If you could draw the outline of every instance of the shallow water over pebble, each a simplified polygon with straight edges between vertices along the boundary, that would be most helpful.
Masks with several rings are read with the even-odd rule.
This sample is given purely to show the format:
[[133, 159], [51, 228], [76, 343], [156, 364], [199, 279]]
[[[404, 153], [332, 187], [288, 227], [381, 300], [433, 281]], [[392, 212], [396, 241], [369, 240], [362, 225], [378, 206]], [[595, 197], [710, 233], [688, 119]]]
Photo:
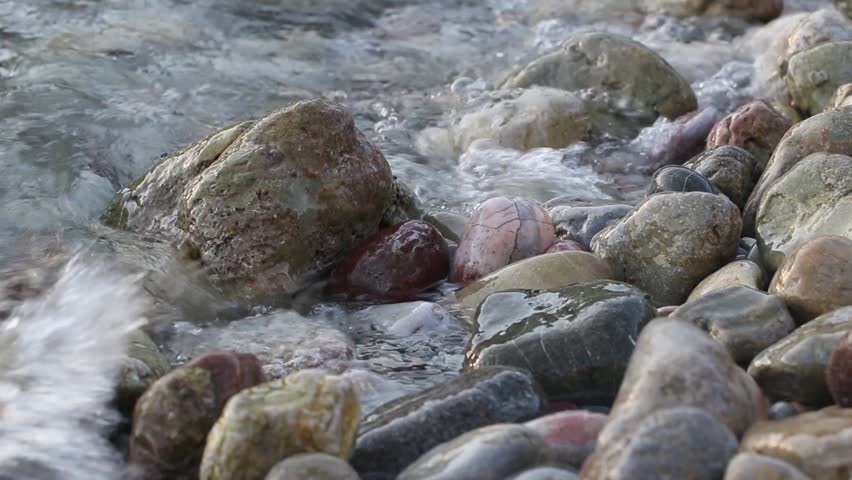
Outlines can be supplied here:
[[[577, 31], [604, 30], [629, 35], [657, 50], [693, 84], [702, 113], [686, 127], [697, 131], [751, 99], [755, 51], [743, 42], [757, 28], [737, 20], [650, 18], [596, 24], [581, 18], [537, 20], [533, 0], [33, 0], [0, 0], [0, 259], [0, 272], [10, 272], [24, 261], [39, 267], [44, 243], [67, 253], [83, 247], [88, 256], [115, 266], [110, 270], [75, 262], [44, 299], [20, 307], [21, 335], [38, 335], [40, 325], [55, 327], [53, 356], [37, 360], [33, 351], [14, 351], [40, 381], [54, 385], [67, 376], [84, 379], [78, 389], [36, 393], [12, 392], [49, 403], [32, 405], [58, 419], [75, 410], [58, 425], [54, 446], [25, 441], [0, 451], [0, 467], [49, 447], [56, 462], [88, 452], [78, 471], [102, 471], [102, 477], [66, 475], [62, 478], [114, 478], [115, 459], [79, 445], [96, 443], [100, 425], [77, 425], [81, 414], [104, 404], [105, 379], [116, 366], [118, 353], [108, 348], [88, 363], [93, 370], [67, 372], [58, 357], [96, 346], [112, 345], [135, 320], [135, 294], [127, 293], [142, 272], [141, 289], [154, 304], [145, 311], [177, 364], [211, 346], [271, 354], [262, 330], [279, 331], [294, 321], [305, 338], [322, 328], [341, 330], [340, 339], [319, 336], [333, 344], [307, 348], [299, 365], [278, 365], [282, 370], [332, 361], [334, 368], [353, 371], [370, 406], [448, 379], [459, 371], [468, 334], [464, 317], [435, 336], [427, 333], [401, 337], [352, 313], [363, 306], [297, 298], [291, 311], [270, 312], [262, 306], [235, 307], [217, 299], [195, 273], [183, 270], [155, 240], [115, 234], [93, 225], [115, 192], [154, 165], [162, 155], [226, 125], [261, 116], [290, 101], [322, 96], [342, 103], [355, 114], [357, 124], [384, 153], [397, 176], [417, 193], [425, 210], [443, 209], [464, 214], [494, 195], [524, 195], [543, 202], [559, 197], [632, 203], [643, 193], [651, 172], [663, 162], [681, 125], [662, 118], [634, 139], [609, 139], [595, 145], [580, 143], [564, 149], [540, 148], [522, 152], [479, 142], [463, 153], [454, 152], [446, 130], [464, 113], [485, 102], [510, 71], [558, 45]], [[5, 392], [21, 380], [0, 360], [0, 407], [15, 401]], [[23, 415], [12, 433], [35, 438], [44, 423]], [[788, 1], [788, 10], [813, 9], [829, 1]], [[93, 436], [62, 443], [74, 429]], [[429, 300], [441, 301], [452, 288], [445, 286]], [[246, 316], [252, 317], [239, 326], [225, 324]], [[34, 345], [43, 339], [37, 336], [20, 345]]]

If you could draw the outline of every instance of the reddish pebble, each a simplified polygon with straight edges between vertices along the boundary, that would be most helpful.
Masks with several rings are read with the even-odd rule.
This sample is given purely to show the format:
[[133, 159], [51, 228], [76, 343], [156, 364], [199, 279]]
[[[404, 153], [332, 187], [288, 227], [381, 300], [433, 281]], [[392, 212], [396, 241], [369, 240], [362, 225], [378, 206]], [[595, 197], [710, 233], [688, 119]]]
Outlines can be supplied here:
[[712, 149], [720, 145], [733, 145], [741, 147], [750, 152], [758, 161], [756, 174], [761, 174], [770, 156], [784, 135], [792, 126], [789, 120], [782, 115], [764, 100], [756, 100], [745, 105], [721, 120], [714, 126], [707, 139], [707, 150]]
[[526, 426], [541, 434], [551, 445], [570, 446], [578, 446], [593, 445], [607, 421], [609, 416], [584, 410], [569, 410], [541, 417], [526, 423]]
[[233, 396], [243, 390], [260, 384], [266, 381], [260, 362], [253, 354], [225, 352], [213, 352], [197, 357], [184, 366], [188, 368], [199, 368], [207, 370], [211, 373], [216, 392], [216, 397], [222, 409], [224, 404]]
[[837, 346], [829, 360], [826, 371], [826, 378], [829, 389], [836, 404], [843, 408], [852, 408], [852, 331], [850, 331], [844, 337]]
[[486, 201], [475, 211], [465, 228], [465, 233], [459, 244], [454, 263], [454, 281], [464, 283], [476, 280], [511, 263], [546, 252], [554, 244], [555, 232], [551, 218], [546, 210], [533, 201], [523, 198], [496, 197]]
[[581, 243], [571, 240], [558, 240], [550, 246], [550, 248], [544, 253], [552, 253], [564, 251], [587, 251]]
[[449, 272], [449, 255], [447, 243], [438, 230], [430, 224], [422, 221], [410, 221], [381, 230], [367, 239], [348, 255], [337, 268], [333, 275], [337, 289], [350, 294], [374, 296], [395, 299], [404, 299], [429, 288], [446, 279]]

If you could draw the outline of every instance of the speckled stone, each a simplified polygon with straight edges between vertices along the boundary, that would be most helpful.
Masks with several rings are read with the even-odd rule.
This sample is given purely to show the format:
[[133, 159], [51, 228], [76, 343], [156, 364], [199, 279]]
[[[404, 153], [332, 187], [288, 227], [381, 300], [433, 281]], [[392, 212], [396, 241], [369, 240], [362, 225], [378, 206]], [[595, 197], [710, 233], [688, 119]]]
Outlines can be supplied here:
[[793, 124], [773, 107], [769, 102], [762, 100], [756, 100], [741, 107], [718, 122], [709, 135], [707, 141], [707, 151], [714, 151], [718, 146], [728, 145], [741, 147], [753, 155], [754, 162], [754, 180], [763, 172], [770, 157], [784, 135]]

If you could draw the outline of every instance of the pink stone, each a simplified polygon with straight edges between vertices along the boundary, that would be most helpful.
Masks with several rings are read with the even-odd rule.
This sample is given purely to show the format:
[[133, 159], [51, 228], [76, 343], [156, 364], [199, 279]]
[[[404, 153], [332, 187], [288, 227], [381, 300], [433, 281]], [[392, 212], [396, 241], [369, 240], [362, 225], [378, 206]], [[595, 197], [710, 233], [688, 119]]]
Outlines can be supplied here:
[[564, 251], [588, 251], [580, 243], [572, 240], [559, 240], [554, 243], [551, 246], [545, 253], [552, 253]]
[[707, 150], [711, 149], [721, 145], [732, 145], [741, 147], [753, 154], [758, 162], [756, 174], [762, 172], [770, 156], [784, 135], [792, 126], [791, 122], [764, 100], [756, 100], [741, 107], [731, 114], [721, 120], [714, 126], [707, 139]]
[[826, 369], [826, 378], [829, 389], [836, 404], [843, 408], [852, 408], [852, 331], [850, 331], [844, 337], [837, 346], [830, 359]]
[[599, 434], [608, 420], [608, 416], [583, 410], [569, 410], [544, 416], [526, 423], [525, 425], [540, 434], [552, 445], [574, 447], [580, 447], [594, 444]]
[[546, 210], [531, 200], [523, 198], [496, 197], [486, 201], [475, 211], [465, 228], [465, 233], [459, 244], [454, 263], [454, 281], [464, 283], [476, 280], [511, 263], [546, 252], [554, 242], [555, 232], [551, 218]]

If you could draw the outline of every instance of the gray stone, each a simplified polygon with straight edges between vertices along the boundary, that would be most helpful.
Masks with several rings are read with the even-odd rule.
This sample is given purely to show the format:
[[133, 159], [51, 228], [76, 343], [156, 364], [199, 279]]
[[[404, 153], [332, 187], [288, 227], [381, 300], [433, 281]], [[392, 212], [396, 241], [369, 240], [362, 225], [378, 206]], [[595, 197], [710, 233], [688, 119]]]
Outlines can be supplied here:
[[557, 237], [566, 240], [576, 241], [587, 249], [590, 249], [592, 239], [595, 235], [608, 226], [620, 220], [630, 212], [632, 208], [630, 205], [617, 204], [613, 205], [581, 206], [571, 206], [563, 205], [554, 207], [550, 211], [550, 215], [556, 229]]
[[390, 168], [383, 156], [355, 127], [353, 117], [339, 106], [323, 100], [299, 102], [279, 110], [256, 122], [246, 122], [224, 129], [169, 156], [148, 173], [116, 196], [103, 218], [107, 225], [137, 232], [156, 232], [181, 241], [205, 263], [219, 284], [240, 297], [255, 301], [280, 299], [280, 295], [300, 289], [316, 275], [329, 269], [340, 256], [376, 230], [392, 199], [392, 178]]
[[385, 211], [380, 222], [380, 227], [384, 228], [411, 220], [417, 220], [422, 216], [422, 212], [420, 208], [420, 202], [415, 193], [405, 184], [401, 182], [398, 178], [394, 177], [392, 187], [392, 199], [390, 205]]
[[694, 170], [708, 179], [739, 208], [743, 207], [754, 185], [754, 170], [756, 160], [747, 150], [731, 145], [724, 145], [706, 151], [683, 165]]
[[629, 434], [620, 436], [607, 443], [600, 444], [581, 472], [582, 478], [588, 480], [649, 480], [663, 478], [702, 480], [716, 480], [721, 478], [730, 459], [735, 455], [737, 448], [737, 438], [725, 425], [705, 410], [692, 407], [675, 407], [655, 411], [639, 421]]
[[830, 405], [833, 401], [826, 382], [826, 368], [832, 353], [848, 330], [852, 329], [852, 307], [847, 307], [824, 315], [804, 325], [760, 353], [747, 369], [770, 399], [792, 401], [815, 407]]
[[833, 97], [838, 87], [852, 81], [852, 41], [825, 43], [793, 55], [789, 60], [786, 74], [784, 79], [798, 109], [808, 116], [819, 113], [832, 106]]
[[581, 405], [608, 405], [614, 400], [641, 328], [655, 316], [656, 312], [647, 295], [634, 287], [613, 280], [573, 284], [556, 290], [521, 290], [496, 293], [486, 298], [477, 311], [474, 327], [475, 333], [466, 354], [466, 369], [476, 369], [491, 365], [507, 365], [529, 370], [551, 398], [557, 398]]
[[779, 459], [747, 452], [743, 452], [736, 455], [729, 464], [725, 473], [724, 480], [810, 480], [803, 473], [793, 466]]
[[815, 153], [801, 160], [791, 170], [768, 189], [762, 200], [756, 219], [756, 236], [764, 263], [770, 270], [775, 271], [780, 267], [786, 255], [803, 243], [820, 235], [837, 235], [852, 239], [852, 157], [837, 154]]
[[592, 241], [592, 250], [610, 264], [617, 278], [637, 286], [650, 294], [659, 305], [676, 305], [682, 303], [699, 282], [733, 258], [736, 253], [741, 227], [739, 211], [736, 206], [723, 196], [699, 192], [685, 193], [664, 193], [651, 196], [638, 205], [627, 217], [599, 233]]
[[322, 453], [312, 453], [310, 454], [300, 454], [289, 457], [276, 465], [266, 476], [264, 480], [360, 480], [356, 471], [345, 461], [337, 457]]
[[530, 470], [528, 470], [516, 476], [510, 478], [510, 480], [579, 480], [579, 477], [575, 473], [570, 471], [552, 467], [541, 467]]
[[521, 422], [535, 417], [545, 412], [546, 400], [534, 378], [526, 371], [500, 367], [490, 367], [463, 374], [447, 383], [436, 386], [424, 392], [393, 401], [379, 408], [364, 419], [351, 464], [362, 474], [394, 476], [431, 449], [460, 435], [477, 428], [498, 423]]
[[709, 180], [699, 173], [694, 170], [678, 165], [667, 165], [657, 170], [652, 177], [646, 191], [646, 196], [664, 192], [703, 192], [715, 194], [718, 193], [714, 185]]
[[736, 285], [714, 291], [694, 300], [689, 301], [673, 313], [674, 317], [687, 321], [703, 329], [726, 348], [736, 362], [740, 364], [749, 364], [760, 352], [792, 332], [796, 326], [791, 316], [780, 297], [772, 295], [741, 285]]
[[448, 241], [458, 242], [464, 234], [466, 224], [468, 219], [462, 215], [443, 211], [429, 212], [424, 216], [423, 220], [431, 224], [437, 228]]

